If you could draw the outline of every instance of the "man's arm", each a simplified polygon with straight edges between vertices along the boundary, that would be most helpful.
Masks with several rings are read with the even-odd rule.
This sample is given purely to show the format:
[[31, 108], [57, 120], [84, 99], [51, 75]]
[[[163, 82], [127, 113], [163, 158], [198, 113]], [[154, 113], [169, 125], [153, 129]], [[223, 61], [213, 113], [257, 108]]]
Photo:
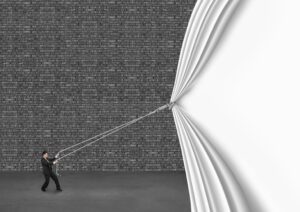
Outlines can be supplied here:
[[48, 158], [48, 161], [51, 162], [55, 161], [57, 159], [55, 158]]
[[49, 159], [47, 160], [43, 158], [42, 161], [42, 165], [46, 165], [45, 166], [56, 164], [55, 158]]
[[53, 161], [47, 160], [43, 158], [41, 161], [42, 163], [42, 165], [46, 166], [54, 164], [53, 163]]
[[57, 154], [56, 154], [54, 158], [48, 158], [48, 160], [52, 162], [53, 161], [54, 161], [59, 157], [59, 153]]

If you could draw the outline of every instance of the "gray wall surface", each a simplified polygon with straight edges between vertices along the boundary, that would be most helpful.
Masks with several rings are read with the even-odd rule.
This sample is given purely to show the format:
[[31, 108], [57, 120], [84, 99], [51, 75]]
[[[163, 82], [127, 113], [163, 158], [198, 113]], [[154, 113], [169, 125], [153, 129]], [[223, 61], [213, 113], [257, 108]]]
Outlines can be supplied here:
[[[109, 129], [155, 109], [168, 102], [171, 94], [181, 47], [187, 24], [196, 0], [142, 0], [61, 0], [57, 1], [39, 0], [1, 0], [0, 5], [0, 170], [32, 171], [40, 169], [40, 159], [42, 150], [47, 149], [52, 155], [59, 150]], [[165, 110], [95, 144], [63, 160], [59, 169], [76, 171], [93, 170], [137, 171], [150, 170], [184, 170], [181, 152], [171, 111]]]

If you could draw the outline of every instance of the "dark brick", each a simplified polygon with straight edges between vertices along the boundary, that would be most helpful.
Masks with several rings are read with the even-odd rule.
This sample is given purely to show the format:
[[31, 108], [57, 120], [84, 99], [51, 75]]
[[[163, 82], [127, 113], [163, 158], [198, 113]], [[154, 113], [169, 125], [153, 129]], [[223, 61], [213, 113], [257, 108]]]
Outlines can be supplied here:
[[[153, 110], [169, 101], [173, 86], [181, 45], [190, 15], [196, 0], [142, 0], [59, 0], [54, 1], [40, 0], [1, 0], [0, 5], [0, 153], [0, 170], [31, 170], [40, 170], [40, 153], [47, 148], [53, 154], [63, 148], [95, 135]], [[65, 170], [113, 170], [120, 171], [129, 170], [133, 171], [148, 170], [183, 170], [183, 163], [180, 148], [171, 111], [166, 110], [133, 125], [63, 160], [59, 168]]]

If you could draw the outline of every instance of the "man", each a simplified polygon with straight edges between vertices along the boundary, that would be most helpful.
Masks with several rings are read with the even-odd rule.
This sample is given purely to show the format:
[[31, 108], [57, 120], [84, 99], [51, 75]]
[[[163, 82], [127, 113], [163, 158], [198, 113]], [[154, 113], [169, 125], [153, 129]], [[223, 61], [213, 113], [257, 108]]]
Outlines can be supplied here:
[[50, 176], [55, 183], [56, 185], [56, 190], [58, 191], [62, 191], [62, 190], [59, 183], [58, 179], [56, 175], [52, 170], [52, 165], [57, 163], [56, 157], [57, 159], [58, 155], [55, 156], [55, 158], [48, 158], [48, 153], [47, 151], [43, 151], [42, 153], [42, 157], [41, 161], [43, 169], [43, 173], [45, 178], [45, 181], [41, 188], [42, 191], [45, 192], [47, 187], [49, 183], [50, 178]]

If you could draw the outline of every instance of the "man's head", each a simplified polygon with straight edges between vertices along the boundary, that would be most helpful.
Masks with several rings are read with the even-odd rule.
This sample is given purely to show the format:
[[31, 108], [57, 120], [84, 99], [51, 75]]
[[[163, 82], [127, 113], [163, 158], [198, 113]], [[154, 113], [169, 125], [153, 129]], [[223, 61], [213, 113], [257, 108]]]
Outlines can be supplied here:
[[43, 151], [42, 154], [43, 159], [44, 158], [48, 158], [48, 152], [47, 151]]

